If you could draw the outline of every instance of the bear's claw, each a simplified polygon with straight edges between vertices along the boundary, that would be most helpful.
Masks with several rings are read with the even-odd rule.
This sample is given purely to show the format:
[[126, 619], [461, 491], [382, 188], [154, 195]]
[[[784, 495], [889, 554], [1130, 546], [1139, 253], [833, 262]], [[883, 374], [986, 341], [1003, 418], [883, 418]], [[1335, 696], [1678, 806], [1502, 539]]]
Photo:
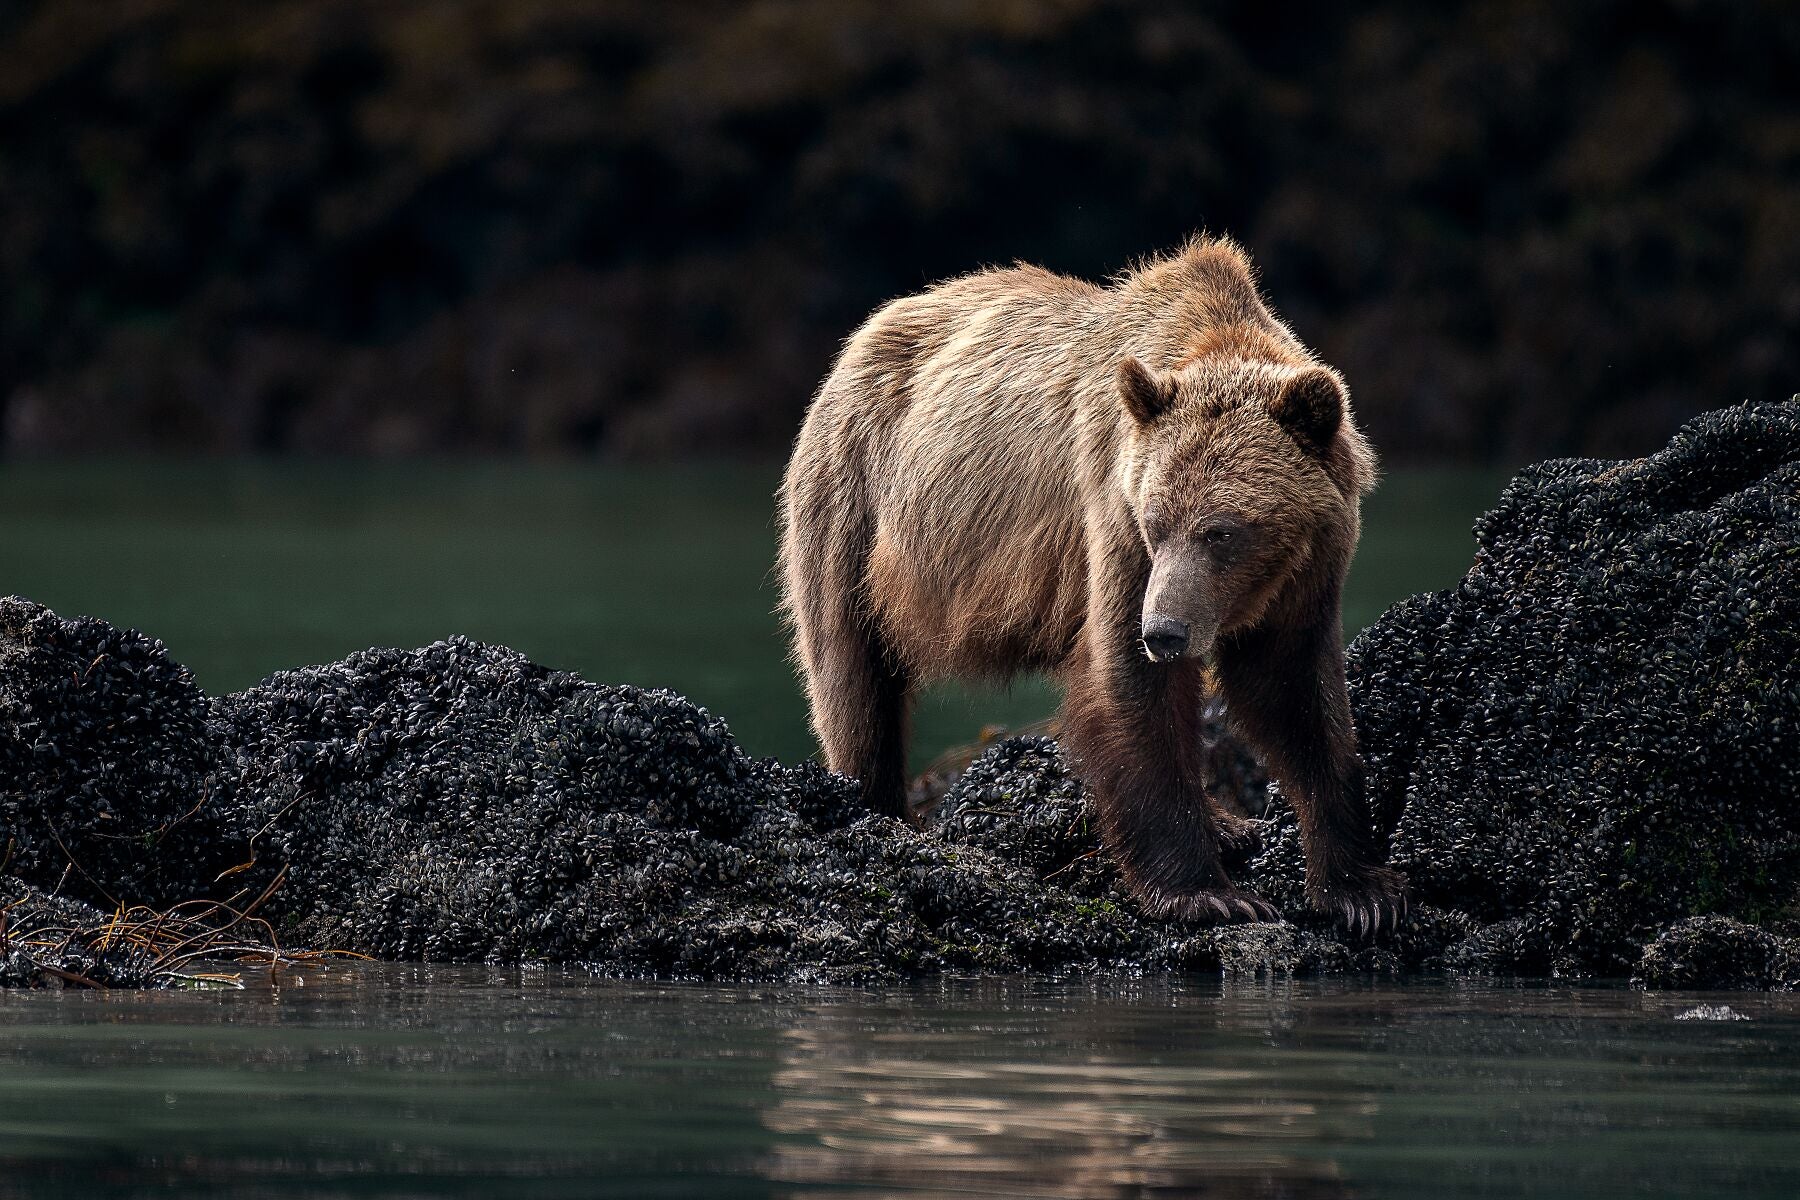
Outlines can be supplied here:
[[1267, 922], [1278, 922], [1281, 918], [1276, 909], [1266, 901], [1252, 893], [1233, 888], [1219, 888], [1158, 897], [1145, 907], [1152, 915], [1175, 919], [1220, 924]]
[[1410, 901], [1403, 883], [1396, 878], [1393, 882], [1383, 881], [1350, 894], [1336, 896], [1329, 902], [1329, 910], [1347, 932], [1358, 939], [1373, 940], [1383, 934], [1395, 932], [1410, 912]]

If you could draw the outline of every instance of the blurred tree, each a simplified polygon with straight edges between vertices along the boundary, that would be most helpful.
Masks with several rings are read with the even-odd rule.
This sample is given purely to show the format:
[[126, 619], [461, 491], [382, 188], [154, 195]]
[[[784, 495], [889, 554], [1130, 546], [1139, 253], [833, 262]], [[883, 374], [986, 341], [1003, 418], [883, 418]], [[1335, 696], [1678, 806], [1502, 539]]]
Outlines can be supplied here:
[[1352, 383], [1364, 418], [1390, 456], [1486, 459], [1649, 450], [1691, 411], [1800, 387], [1800, 120], [1789, 69], [1800, 57], [1800, 10], [1782, 0], [1633, 0], [1144, 5], [1125, 0], [468, 0], [125, 0], [104, 6], [43, 0], [0, 15], [0, 434], [17, 453], [122, 448], [388, 453], [462, 450], [640, 455], [781, 450], [836, 344], [875, 303], [945, 275], [1016, 257], [1099, 276], [1202, 227], [1237, 233], [1258, 256], [1271, 296]]

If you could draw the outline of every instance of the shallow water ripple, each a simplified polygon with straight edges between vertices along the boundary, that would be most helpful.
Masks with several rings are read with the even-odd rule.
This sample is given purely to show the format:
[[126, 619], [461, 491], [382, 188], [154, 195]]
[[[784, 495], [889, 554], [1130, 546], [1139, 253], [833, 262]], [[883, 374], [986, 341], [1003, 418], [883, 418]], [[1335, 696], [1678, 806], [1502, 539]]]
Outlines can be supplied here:
[[1800, 1183], [1800, 997], [1731, 995], [1742, 1022], [1677, 1021], [1681, 1013], [1722, 998], [1596, 989], [1135, 981], [955, 980], [899, 989], [730, 988], [598, 981], [566, 972], [354, 966], [227, 994], [0, 994], [0, 1196], [820, 1196], [1570, 1196], [1795, 1196]]

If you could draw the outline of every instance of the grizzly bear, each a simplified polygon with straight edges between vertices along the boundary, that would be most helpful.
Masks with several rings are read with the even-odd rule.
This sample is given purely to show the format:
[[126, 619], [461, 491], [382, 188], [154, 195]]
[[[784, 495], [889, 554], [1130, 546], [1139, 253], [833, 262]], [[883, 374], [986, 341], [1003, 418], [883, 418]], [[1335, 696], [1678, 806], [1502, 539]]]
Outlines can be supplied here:
[[1374, 454], [1352, 420], [1345, 385], [1263, 303], [1245, 253], [1230, 240], [1201, 237], [1102, 286], [1027, 266], [979, 271], [884, 305], [850, 337], [807, 414], [780, 492], [783, 598], [819, 739], [831, 769], [856, 777], [871, 809], [905, 817], [906, 726], [914, 688], [946, 675], [1004, 680], [1024, 670], [1050, 671], [1066, 688], [1059, 740], [1095, 803], [1103, 838], [1148, 913], [1200, 921], [1277, 920], [1273, 907], [1226, 877], [1225, 851], [1246, 852], [1247, 822], [1216, 805], [1203, 788], [1202, 709], [1215, 696], [1225, 701], [1232, 729], [1259, 754], [1300, 818], [1309, 900], [1360, 933], [1398, 923], [1407, 901], [1364, 804], [1361, 763], [1345, 687], [1339, 594], [1359, 536], [1359, 502], [1375, 480]]

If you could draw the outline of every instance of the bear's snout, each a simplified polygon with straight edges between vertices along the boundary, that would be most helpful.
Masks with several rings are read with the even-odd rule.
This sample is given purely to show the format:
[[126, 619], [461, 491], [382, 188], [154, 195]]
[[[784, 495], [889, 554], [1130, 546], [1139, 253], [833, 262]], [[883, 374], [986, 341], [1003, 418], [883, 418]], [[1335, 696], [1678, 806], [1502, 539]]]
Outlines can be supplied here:
[[1141, 640], [1150, 661], [1161, 662], [1172, 661], [1181, 657], [1188, 644], [1189, 636], [1188, 623], [1153, 612], [1144, 619], [1141, 632]]

